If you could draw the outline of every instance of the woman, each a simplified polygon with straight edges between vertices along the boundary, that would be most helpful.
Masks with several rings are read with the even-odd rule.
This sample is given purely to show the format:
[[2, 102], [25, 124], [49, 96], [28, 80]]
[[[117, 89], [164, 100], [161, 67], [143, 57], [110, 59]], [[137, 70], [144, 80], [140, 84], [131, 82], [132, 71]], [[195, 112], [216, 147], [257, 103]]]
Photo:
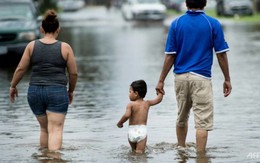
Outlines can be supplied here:
[[[46, 148], [51, 151], [59, 150], [62, 145], [62, 137], [65, 117], [68, 109], [68, 105], [73, 101], [73, 94], [77, 80], [77, 68], [72, 48], [66, 43], [56, 40], [60, 30], [59, 23], [56, 12], [52, 10], [48, 10], [45, 14], [45, 16], [42, 22], [41, 31], [45, 36], [41, 39], [30, 42], [26, 47], [20, 62], [14, 73], [13, 80], [12, 78], [9, 95], [11, 103], [12, 101], [13, 103], [18, 95], [18, 91], [16, 87], [31, 64], [32, 70], [28, 91], [28, 102], [32, 111], [35, 115], [40, 125], [40, 144], [41, 148]], [[65, 72], [66, 68], [68, 73], [68, 80]], [[69, 82], [68, 91], [67, 88], [67, 82]]]

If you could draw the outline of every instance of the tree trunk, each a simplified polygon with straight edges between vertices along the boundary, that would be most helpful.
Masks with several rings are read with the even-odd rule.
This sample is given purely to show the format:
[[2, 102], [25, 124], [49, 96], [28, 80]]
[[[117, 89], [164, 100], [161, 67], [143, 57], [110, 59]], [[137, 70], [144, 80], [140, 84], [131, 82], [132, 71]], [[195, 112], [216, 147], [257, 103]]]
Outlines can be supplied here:
[[254, 4], [255, 10], [256, 12], [260, 12], [260, 0], [254, 0]]

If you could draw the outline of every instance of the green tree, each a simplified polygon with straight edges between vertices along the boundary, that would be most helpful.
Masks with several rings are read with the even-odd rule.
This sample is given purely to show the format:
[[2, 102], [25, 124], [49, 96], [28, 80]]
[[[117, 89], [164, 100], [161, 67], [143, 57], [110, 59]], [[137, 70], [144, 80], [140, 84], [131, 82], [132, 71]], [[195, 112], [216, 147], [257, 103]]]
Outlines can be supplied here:
[[47, 9], [55, 9], [53, 10], [58, 11], [57, 2], [57, 0], [38, 0], [39, 4], [39, 9], [41, 14], [44, 14]]

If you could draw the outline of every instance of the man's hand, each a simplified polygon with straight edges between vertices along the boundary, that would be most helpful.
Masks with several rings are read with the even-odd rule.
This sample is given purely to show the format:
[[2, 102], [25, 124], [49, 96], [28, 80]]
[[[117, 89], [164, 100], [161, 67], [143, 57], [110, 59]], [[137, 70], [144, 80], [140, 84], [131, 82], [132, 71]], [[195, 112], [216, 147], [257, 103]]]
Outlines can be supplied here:
[[230, 94], [232, 89], [231, 82], [229, 81], [224, 81], [223, 85], [223, 89], [224, 97], [230, 96], [228, 95]]
[[156, 87], [156, 90], [157, 94], [160, 93], [164, 95], [165, 93], [164, 88], [163, 90], [164, 86], [164, 82], [161, 82], [159, 81]]

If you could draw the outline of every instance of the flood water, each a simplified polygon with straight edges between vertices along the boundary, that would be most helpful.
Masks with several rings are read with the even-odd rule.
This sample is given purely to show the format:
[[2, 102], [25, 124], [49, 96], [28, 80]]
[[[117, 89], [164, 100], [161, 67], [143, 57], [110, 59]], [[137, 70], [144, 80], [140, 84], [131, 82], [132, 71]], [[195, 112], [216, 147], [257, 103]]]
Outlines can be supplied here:
[[189, 123], [189, 131], [187, 137], [188, 147], [184, 153], [178, 152], [176, 148], [175, 122], [177, 112], [172, 73], [169, 74], [165, 82], [166, 95], [161, 103], [151, 108], [148, 121], [148, 139], [146, 153], [140, 156], [132, 155], [127, 139], [127, 122], [121, 130], [115, 126], [123, 114], [128, 100], [128, 92], [130, 83], [134, 80], [143, 79], [147, 82], [148, 87], [147, 100], [155, 97], [155, 87], [160, 74], [164, 57], [164, 49], [167, 33], [167, 29], [159, 22], [124, 22], [120, 16], [114, 18], [108, 14], [104, 20], [67, 21], [62, 23], [62, 28], [59, 39], [67, 42], [73, 47], [78, 67], [79, 75], [78, 82], [73, 103], [70, 106], [65, 123], [63, 143], [63, 148], [60, 152], [62, 158], [54, 160], [49, 157], [41, 157], [42, 153], [39, 149], [39, 126], [27, 103], [27, 92], [29, 77], [28, 73], [18, 85], [19, 96], [14, 104], [10, 104], [8, 96], [9, 86], [15, 67], [0, 67], [0, 147], [1, 151], [0, 162], [38, 162], [42, 163], [53, 162], [96, 162], [101, 163], [106, 162], [110, 163], [129, 162], [133, 163], [184, 162], [260, 162], [260, 99], [260, 77], [259, 73], [260, 67], [260, 25], [250, 24], [240, 24], [231, 22], [223, 23], [225, 35], [231, 49], [228, 53], [233, 90], [232, 94], [227, 98], [223, 98], [222, 89], [223, 77], [215, 56], [214, 61], [212, 83], [213, 81], [215, 115], [214, 120], [214, 130], [209, 133], [207, 149], [207, 156], [202, 158], [196, 156], [195, 147], [195, 131], [192, 114]]

